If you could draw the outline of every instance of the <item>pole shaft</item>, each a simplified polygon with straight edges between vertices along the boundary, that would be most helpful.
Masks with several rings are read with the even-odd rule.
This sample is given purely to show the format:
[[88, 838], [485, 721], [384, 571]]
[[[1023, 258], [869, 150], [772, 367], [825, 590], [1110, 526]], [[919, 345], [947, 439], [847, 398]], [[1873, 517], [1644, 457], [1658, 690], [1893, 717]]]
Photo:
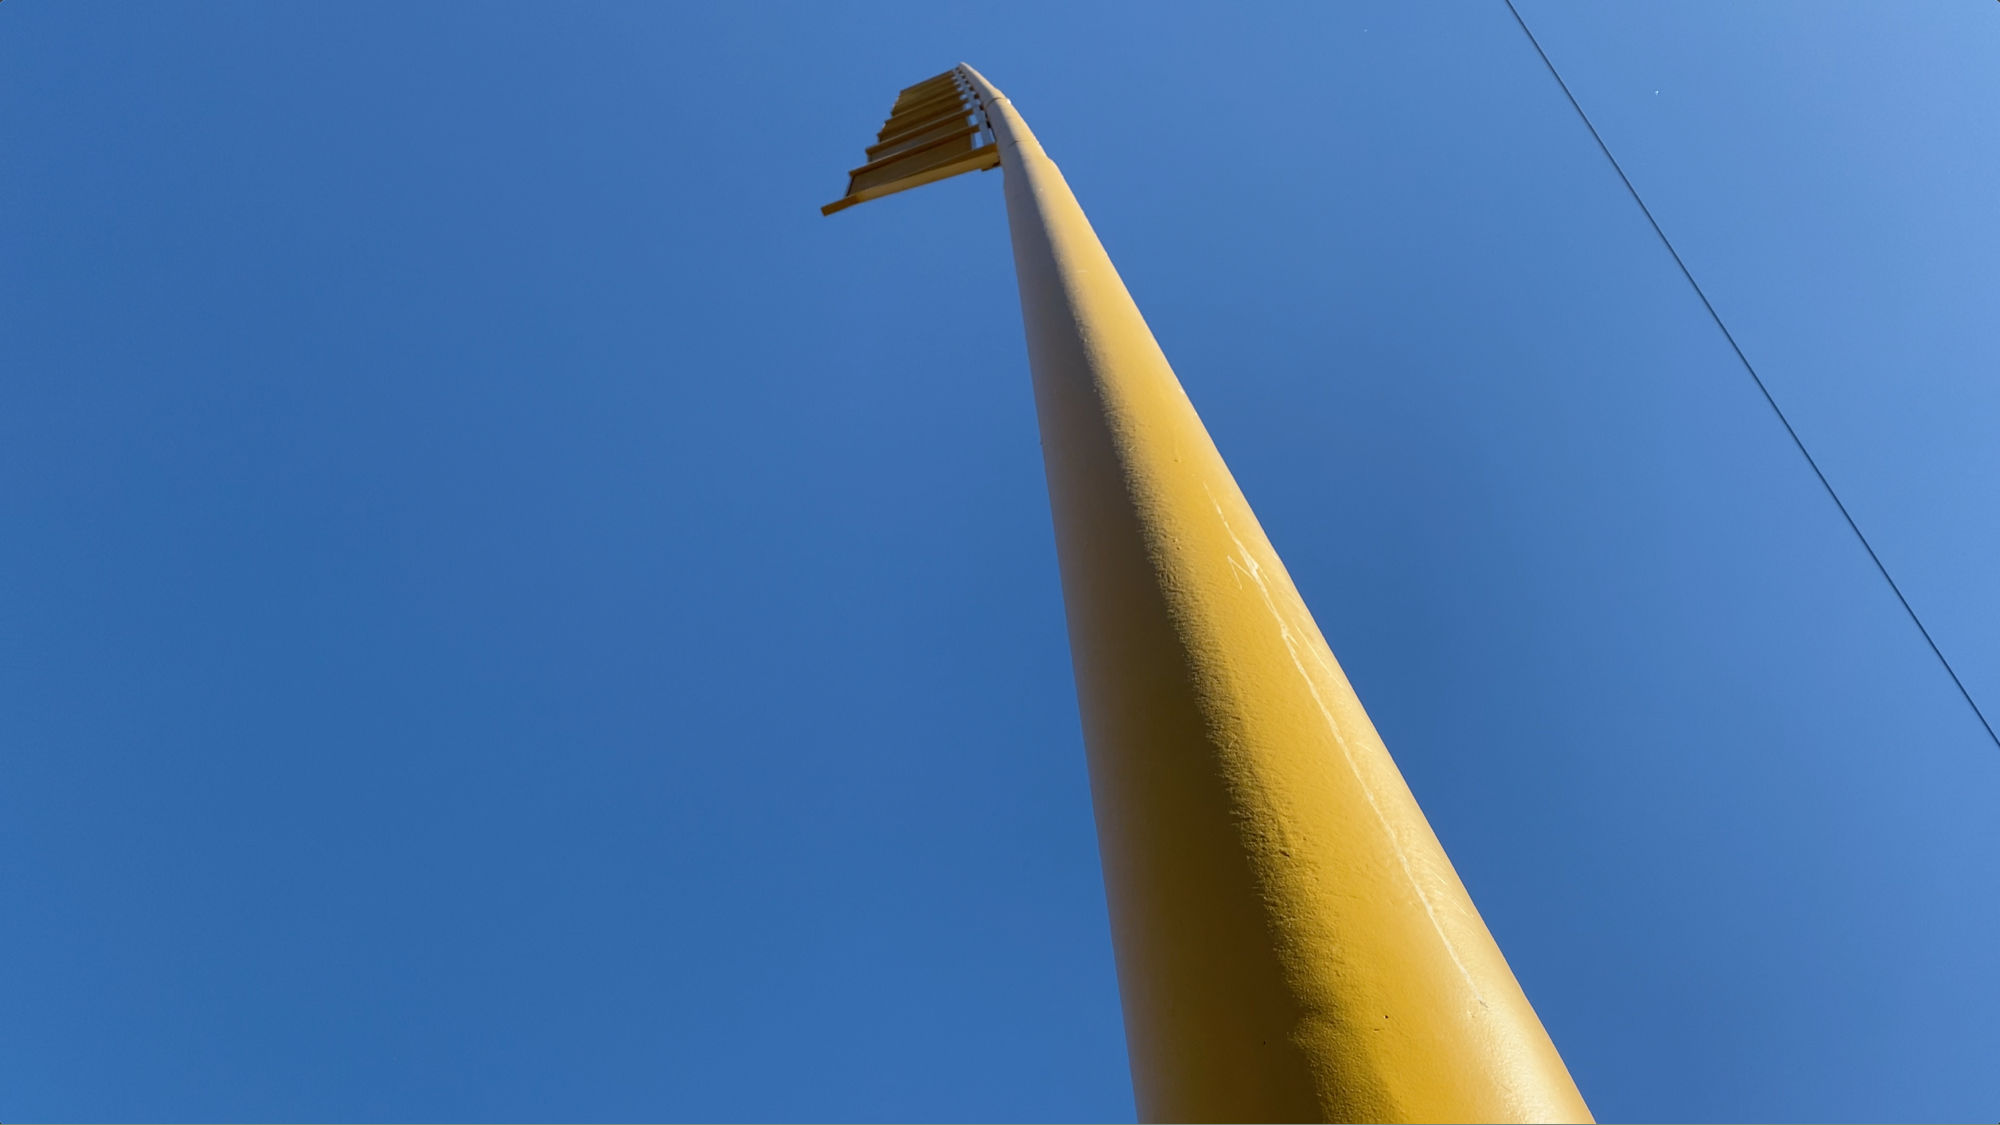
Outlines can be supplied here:
[[1145, 1120], [1588, 1121], [1590, 1116], [1566, 1069], [1060, 172], [1007, 99], [968, 66], [964, 68], [999, 144], [1138, 1108]]

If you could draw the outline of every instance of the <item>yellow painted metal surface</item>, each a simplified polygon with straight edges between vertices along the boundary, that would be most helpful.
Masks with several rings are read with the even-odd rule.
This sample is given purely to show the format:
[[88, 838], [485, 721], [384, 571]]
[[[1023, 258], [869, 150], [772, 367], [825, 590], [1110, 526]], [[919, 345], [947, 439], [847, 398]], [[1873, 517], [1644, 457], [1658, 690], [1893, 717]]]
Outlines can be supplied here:
[[1063, 178], [1008, 100], [968, 66], [906, 88], [833, 211], [977, 167], [1001, 166], [1040, 425], [1137, 1103], [1147, 1121], [1590, 1121], [1581, 1096], [1306, 607]]
[[848, 187], [842, 198], [822, 207], [822, 214], [829, 215], [864, 202], [970, 171], [999, 167], [999, 153], [991, 143], [981, 143], [986, 129], [976, 120], [967, 78], [954, 69], [902, 90], [875, 143], [866, 149], [867, 163], [850, 171]]
[[1583, 1121], [1590, 1115], [1549, 1038], [1065, 181], [1008, 100], [969, 67], [961, 67], [1000, 149], [1134, 1077], [1140, 1113], [1148, 1120]]

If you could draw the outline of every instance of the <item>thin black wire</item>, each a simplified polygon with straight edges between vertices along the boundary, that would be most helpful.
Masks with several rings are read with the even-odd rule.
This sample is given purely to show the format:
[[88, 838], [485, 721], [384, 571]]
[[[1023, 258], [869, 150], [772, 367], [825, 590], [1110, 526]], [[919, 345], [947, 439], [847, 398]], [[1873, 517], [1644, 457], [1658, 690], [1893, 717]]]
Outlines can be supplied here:
[[1689, 269], [1549, 57], [1511, 0], [1502, 0], [1618, 176], [1756, 386], [1878, 570], [1996, 747], [2000, 747], [2000, 737], [1931, 635], [1758, 373]]

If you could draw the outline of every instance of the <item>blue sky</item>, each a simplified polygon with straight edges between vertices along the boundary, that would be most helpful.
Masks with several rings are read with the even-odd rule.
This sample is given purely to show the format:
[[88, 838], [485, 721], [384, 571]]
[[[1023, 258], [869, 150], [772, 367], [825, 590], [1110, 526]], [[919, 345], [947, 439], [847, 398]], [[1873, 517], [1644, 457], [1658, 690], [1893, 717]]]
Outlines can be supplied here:
[[[2000, 1038], [2000, 752], [1987, 742], [1500, 5], [749, 6], [527, 3], [91, 5], [14, 0], [0, 9], [0, 1116], [10, 1119], [1119, 1119], [1133, 1112], [998, 175], [967, 176], [822, 220], [896, 89], [966, 59], [1009, 93], [1062, 165], [1594, 1108], [1603, 1119], [1994, 1119]], [[1973, 692], [2000, 711], [2000, 253], [2000, 9], [1991, 4], [1520, 4]]]

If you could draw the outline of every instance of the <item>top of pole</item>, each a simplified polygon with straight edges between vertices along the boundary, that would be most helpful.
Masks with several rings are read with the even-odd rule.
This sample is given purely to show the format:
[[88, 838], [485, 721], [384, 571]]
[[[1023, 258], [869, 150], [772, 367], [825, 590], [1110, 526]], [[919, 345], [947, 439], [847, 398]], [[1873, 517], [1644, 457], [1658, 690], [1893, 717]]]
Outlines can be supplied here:
[[1026, 149], [1041, 153], [1041, 146], [1025, 122], [1014, 109], [1010, 100], [980, 73], [969, 65], [961, 62], [956, 69], [968, 85], [978, 111], [1004, 161], [1012, 150]]
[[[874, 143], [865, 149], [866, 163], [851, 169], [845, 195], [821, 208], [823, 215], [969, 171], [984, 171], [1000, 165], [1001, 155], [987, 129], [970, 81], [977, 73], [962, 65], [902, 90]], [[991, 87], [980, 77], [977, 82], [990, 91]]]

